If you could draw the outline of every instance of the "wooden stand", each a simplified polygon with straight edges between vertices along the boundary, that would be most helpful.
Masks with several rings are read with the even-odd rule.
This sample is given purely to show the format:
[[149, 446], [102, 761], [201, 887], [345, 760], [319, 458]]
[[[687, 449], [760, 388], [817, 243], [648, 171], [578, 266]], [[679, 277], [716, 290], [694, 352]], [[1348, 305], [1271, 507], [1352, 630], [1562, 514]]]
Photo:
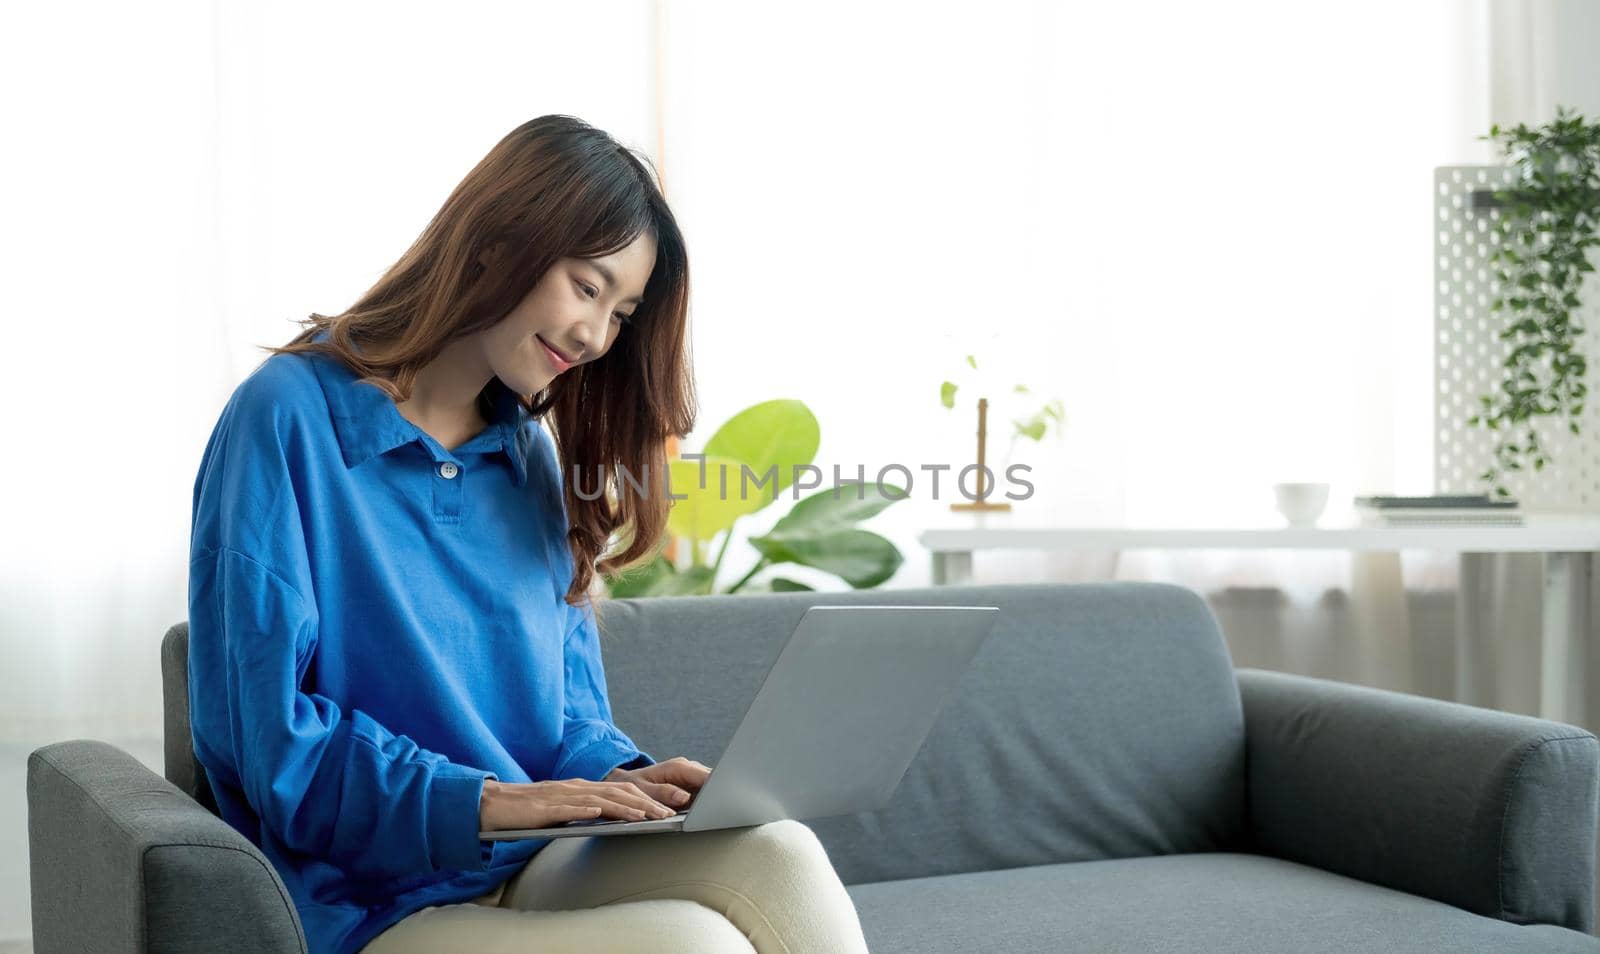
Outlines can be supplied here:
[[[978, 405], [977, 454], [978, 476], [977, 501], [951, 504], [950, 510], [962, 512], [994, 512], [1011, 511], [1010, 502], [991, 503], [986, 498], [993, 488], [985, 487], [985, 463], [987, 398], [979, 398]], [[959, 478], [956, 485], [959, 489]]]

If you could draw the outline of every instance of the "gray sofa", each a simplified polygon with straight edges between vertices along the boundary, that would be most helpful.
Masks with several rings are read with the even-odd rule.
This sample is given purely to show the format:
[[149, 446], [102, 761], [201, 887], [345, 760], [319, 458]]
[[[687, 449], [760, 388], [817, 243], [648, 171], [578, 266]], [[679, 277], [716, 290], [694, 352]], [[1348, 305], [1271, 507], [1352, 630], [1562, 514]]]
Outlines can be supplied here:
[[[811, 603], [999, 605], [1003, 615], [885, 809], [810, 821], [856, 902], [874, 953], [1120, 951], [1598, 952], [1594, 895], [1600, 745], [1593, 734], [1564, 724], [1324, 681], [1232, 667], [1214, 615], [1194, 591], [1164, 583], [1110, 582], [630, 599], [605, 604], [602, 646], [616, 721], [656, 758], [684, 754], [713, 764], [789, 631]], [[187, 625], [178, 623], [162, 642], [168, 719], [165, 780], [108, 743], [78, 739], [43, 746], [30, 755], [27, 787], [36, 951], [302, 952], [298, 916], [262, 854], [213, 814], [190, 751], [185, 696]]]

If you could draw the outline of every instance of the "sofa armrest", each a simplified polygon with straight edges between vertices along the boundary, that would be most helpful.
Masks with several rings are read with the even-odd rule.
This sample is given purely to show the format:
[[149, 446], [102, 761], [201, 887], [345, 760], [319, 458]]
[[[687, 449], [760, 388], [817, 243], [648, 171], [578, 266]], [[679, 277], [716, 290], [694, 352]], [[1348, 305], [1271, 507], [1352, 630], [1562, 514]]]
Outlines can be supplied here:
[[1343, 683], [1243, 668], [1237, 672], [1245, 716], [1248, 825], [1260, 852], [1427, 897], [1508, 922], [1556, 924], [1586, 933], [1594, 930], [1597, 814], [1600, 810], [1600, 740], [1584, 729], [1531, 717]]
[[27, 797], [34, 950], [38, 952], [248, 952], [252, 954], [305, 954], [306, 946], [299, 917], [281, 879], [258, 849], [233, 828], [123, 750], [102, 741], [79, 739], [48, 744], [33, 751], [28, 758]]

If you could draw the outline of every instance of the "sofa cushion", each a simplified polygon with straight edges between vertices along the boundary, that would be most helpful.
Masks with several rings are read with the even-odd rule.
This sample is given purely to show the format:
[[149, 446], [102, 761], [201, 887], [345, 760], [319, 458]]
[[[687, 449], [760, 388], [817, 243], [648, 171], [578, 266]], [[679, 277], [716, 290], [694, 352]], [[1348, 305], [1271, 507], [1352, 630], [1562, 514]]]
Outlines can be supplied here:
[[994, 631], [964, 674], [889, 803], [877, 811], [808, 820], [846, 884], [1048, 863], [1196, 851], [1237, 850], [1244, 820], [1244, 742], [1242, 709], [1231, 662], [1216, 619], [1198, 593], [1176, 585], [1139, 580], [1100, 583], [1029, 583], [851, 591], [619, 599], [601, 605], [601, 643], [615, 722], [658, 760], [681, 754], [714, 765], [786, 638], [810, 605], [996, 605], [1002, 610]]
[[1417, 954], [1600, 952], [1600, 938], [1549, 925], [1523, 926], [1475, 915], [1455, 907], [1282, 860], [1250, 854], [1210, 853], [1049, 865], [849, 886], [873, 954], [1000, 951], [1016, 954], [1074, 951], [1115, 952], [1257, 952]]

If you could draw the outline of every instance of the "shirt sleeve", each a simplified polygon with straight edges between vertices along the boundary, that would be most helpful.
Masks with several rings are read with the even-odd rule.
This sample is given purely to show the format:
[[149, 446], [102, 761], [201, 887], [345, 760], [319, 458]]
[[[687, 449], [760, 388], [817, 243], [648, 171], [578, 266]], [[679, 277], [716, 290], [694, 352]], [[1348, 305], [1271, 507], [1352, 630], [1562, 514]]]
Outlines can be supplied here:
[[315, 645], [316, 611], [277, 575], [245, 554], [222, 549], [190, 568], [205, 615], [191, 617], [191, 730], [204, 764], [238, 786], [266, 829], [291, 850], [322, 859], [361, 877], [384, 878], [440, 870], [486, 870], [487, 855], [478, 837], [479, 803], [484, 780], [498, 775], [453, 763], [390, 731], [359, 709], [344, 710], [331, 698], [297, 689]]
[[478, 839], [479, 803], [484, 781], [498, 775], [455, 763], [384, 727], [365, 712], [299, 688], [318, 641], [318, 617], [300, 515], [303, 477], [292, 468], [293, 423], [266, 401], [232, 404], [205, 458], [197, 488], [189, 576], [189, 689], [191, 730], [196, 756], [208, 772], [240, 792], [258, 818], [230, 820], [236, 826], [257, 824], [288, 849], [329, 862], [357, 876], [377, 879], [442, 870], [487, 870], [494, 843]]
[[655, 759], [640, 750], [630, 738], [613, 724], [601, 659], [598, 634], [591, 605], [586, 601], [580, 608], [567, 604], [569, 627], [564, 646], [565, 668], [565, 701], [563, 741], [553, 776], [558, 779], [579, 778], [600, 781], [615, 767], [638, 768], [654, 764]]

